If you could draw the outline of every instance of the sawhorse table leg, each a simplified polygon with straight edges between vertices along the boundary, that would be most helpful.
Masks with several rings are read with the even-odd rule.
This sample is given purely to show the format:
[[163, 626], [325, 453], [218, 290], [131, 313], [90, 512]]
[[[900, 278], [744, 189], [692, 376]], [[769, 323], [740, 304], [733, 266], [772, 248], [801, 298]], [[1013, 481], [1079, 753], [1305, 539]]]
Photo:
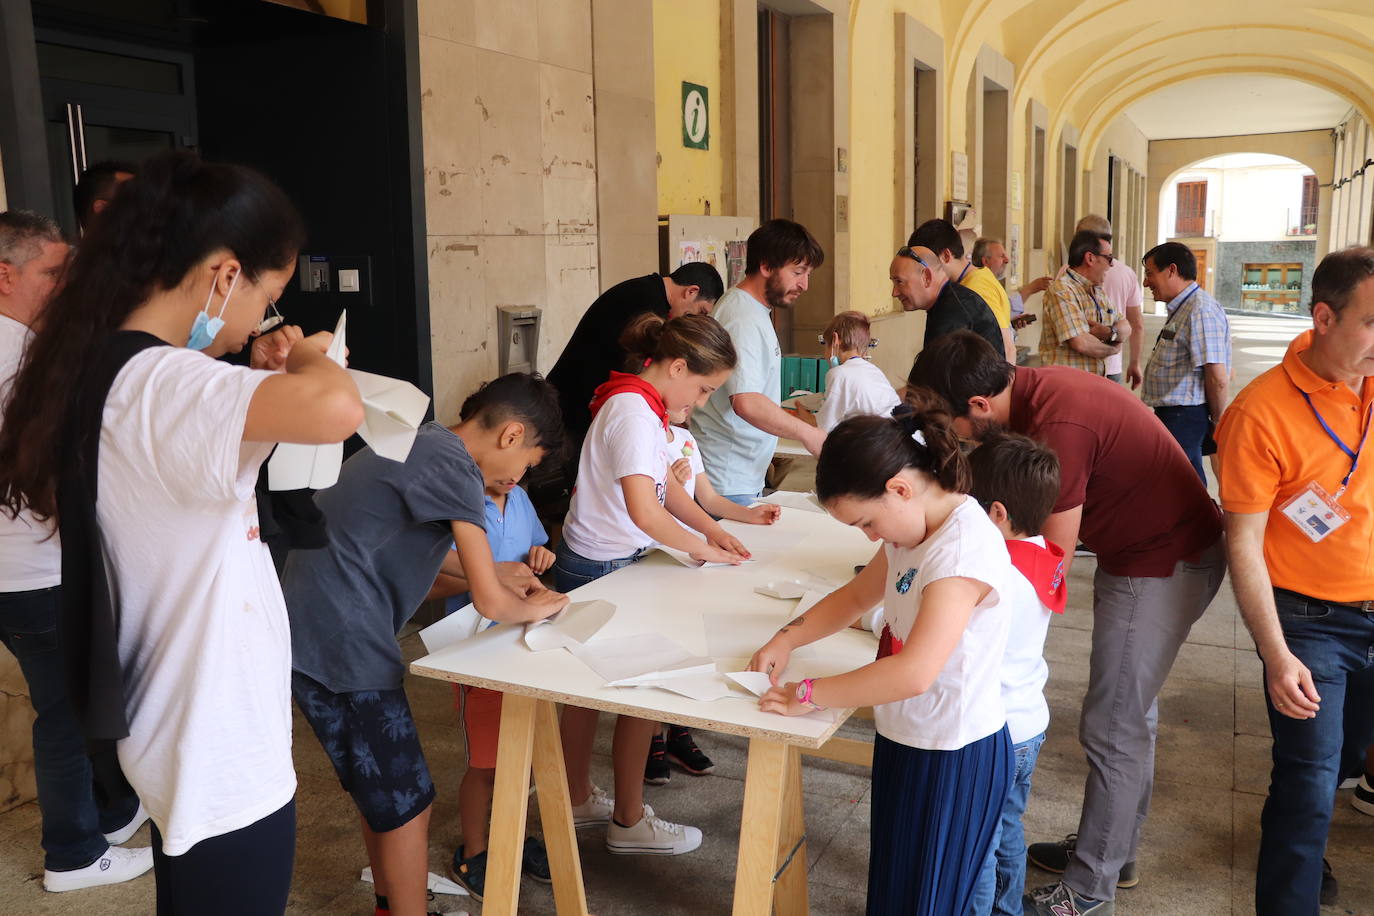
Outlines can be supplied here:
[[733, 911], [734, 916], [771, 916], [776, 901], [778, 916], [800, 916], [808, 912], [807, 869], [800, 758], [797, 749], [778, 742], [752, 738], [750, 742], [741, 826]]

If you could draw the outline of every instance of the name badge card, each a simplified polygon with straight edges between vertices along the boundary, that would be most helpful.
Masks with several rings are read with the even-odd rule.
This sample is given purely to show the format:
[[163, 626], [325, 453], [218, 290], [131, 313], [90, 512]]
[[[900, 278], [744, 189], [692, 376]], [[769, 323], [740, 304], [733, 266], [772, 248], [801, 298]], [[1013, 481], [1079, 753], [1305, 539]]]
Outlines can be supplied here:
[[1350, 513], [1339, 505], [1320, 484], [1314, 481], [1282, 505], [1280, 511], [1304, 533], [1314, 543], [1320, 542], [1351, 519]]

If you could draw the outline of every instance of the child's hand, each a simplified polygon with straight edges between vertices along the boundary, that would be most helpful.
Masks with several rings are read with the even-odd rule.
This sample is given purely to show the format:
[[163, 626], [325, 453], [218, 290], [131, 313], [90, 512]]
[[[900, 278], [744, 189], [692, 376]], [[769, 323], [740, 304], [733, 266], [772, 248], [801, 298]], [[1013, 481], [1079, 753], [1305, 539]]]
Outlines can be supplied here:
[[785, 671], [790, 659], [790, 648], [777, 644], [776, 637], [753, 655], [746, 670], [767, 673], [772, 684], [777, 685], [779, 676]]
[[799, 701], [796, 695], [797, 683], [789, 682], [784, 685], [771, 687], [759, 700], [759, 706], [762, 711], [775, 713], [786, 716], [801, 716], [813, 710]]
[[705, 563], [723, 563], [733, 565], [739, 565], [745, 557], [724, 550], [709, 543], [690, 551], [691, 558]]
[[543, 575], [553, 564], [556, 558], [554, 553], [543, 546], [532, 546], [528, 558], [528, 566], [536, 576]]
[[751, 555], [741, 542], [722, 528], [718, 528], [717, 531], [707, 537], [707, 543], [718, 549], [741, 559], [750, 559]]
[[691, 462], [687, 457], [680, 458], [671, 465], [670, 470], [680, 484], [685, 486], [692, 477]]
[[774, 504], [762, 503], [746, 510], [748, 515], [746, 523], [760, 525], [773, 525], [781, 515], [782, 507]]
[[569, 597], [565, 594], [541, 587], [539, 590], [529, 593], [524, 599], [524, 603], [532, 612], [525, 622], [545, 619], [559, 612], [569, 604]]
[[524, 563], [518, 562], [499, 562], [495, 564], [499, 581], [517, 595], [523, 598], [534, 591], [545, 588], [537, 579], [532, 569]]

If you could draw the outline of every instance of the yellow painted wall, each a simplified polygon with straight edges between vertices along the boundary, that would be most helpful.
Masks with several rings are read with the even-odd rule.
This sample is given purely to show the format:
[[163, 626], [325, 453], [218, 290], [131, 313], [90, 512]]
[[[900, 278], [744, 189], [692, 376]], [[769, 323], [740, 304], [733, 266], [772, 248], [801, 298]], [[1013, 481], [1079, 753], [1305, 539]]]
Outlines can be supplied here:
[[[719, 0], [654, 0], [653, 18], [658, 202], [660, 214], [679, 213], [704, 214], [709, 200], [710, 214], [725, 215], [722, 206], [724, 171], [720, 115], [726, 102], [722, 92]], [[684, 81], [708, 87], [710, 149], [702, 150], [684, 147], [682, 140], [681, 87]]]

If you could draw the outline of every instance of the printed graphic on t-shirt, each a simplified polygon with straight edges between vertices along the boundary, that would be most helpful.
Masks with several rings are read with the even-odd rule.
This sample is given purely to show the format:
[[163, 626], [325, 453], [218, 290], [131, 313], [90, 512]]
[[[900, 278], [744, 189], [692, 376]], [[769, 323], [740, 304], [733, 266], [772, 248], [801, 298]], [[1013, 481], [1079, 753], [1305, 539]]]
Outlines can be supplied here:
[[903, 573], [896, 582], [895, 588], [899, 594], [905, 594], [909, 591], [918, 571], [916, 568], [910, 568]]

